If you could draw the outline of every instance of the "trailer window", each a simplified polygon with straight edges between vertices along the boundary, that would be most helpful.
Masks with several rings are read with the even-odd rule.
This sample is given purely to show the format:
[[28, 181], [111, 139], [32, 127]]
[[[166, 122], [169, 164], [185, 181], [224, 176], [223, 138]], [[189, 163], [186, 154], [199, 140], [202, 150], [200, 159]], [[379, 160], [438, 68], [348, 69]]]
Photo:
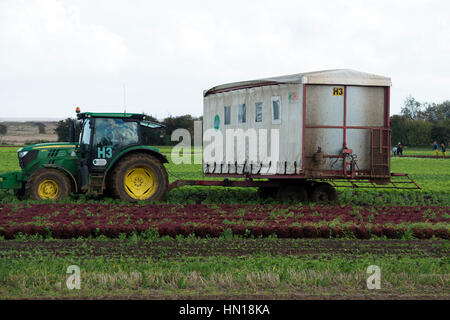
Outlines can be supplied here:
[[279, 96], [274, 96], [276, 97], [272, 97], [271, 102], [272, 100], [272, 123], [275, 124], [280, 124], [281, 122], [281, 97]]
[[226, 125], [230, 124], [231, 120], [231, 107], [229, 106], [225, 106], [224, 109], [224, 124]]
[[245, 123], [246, 121], [246, 105], [244, 104], [239, 104], [238, 107], [238, 123]]
[[255, 122], [262, 122], [262, 109], [263, 103], [261, 102], [257, 102], [255, 105], [256, 112], [255, 117]]

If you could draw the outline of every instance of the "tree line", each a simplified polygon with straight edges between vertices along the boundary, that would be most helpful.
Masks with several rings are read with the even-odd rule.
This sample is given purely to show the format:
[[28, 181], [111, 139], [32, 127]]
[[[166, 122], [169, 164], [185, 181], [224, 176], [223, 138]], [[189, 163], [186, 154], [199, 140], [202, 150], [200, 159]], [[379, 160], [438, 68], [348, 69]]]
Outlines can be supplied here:
[[444, 142], [447, 146], [450, 139], [450, 99], [439, 104], [426, 102], [423, 103], [418, 101], [410, 95], [405, 100], [404, 105], [401, 110], [401, 114], [390, 116], [391, 138], [391, 144], [395, 145], [399, 142], [404, 145], [415, 146], [429, 146], [433, 141], [437, 141], [439, 145]]

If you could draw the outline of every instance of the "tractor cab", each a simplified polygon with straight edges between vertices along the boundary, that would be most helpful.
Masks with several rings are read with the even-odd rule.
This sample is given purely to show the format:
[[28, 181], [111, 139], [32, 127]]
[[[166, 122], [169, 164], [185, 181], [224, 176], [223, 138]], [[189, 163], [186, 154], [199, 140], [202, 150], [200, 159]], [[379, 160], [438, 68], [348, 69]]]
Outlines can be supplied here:
[[147, 119], [145, 115], [140, 114], [120, 113], [91, 113], [78, 113], [77, 118], [82, 121], [81, 130], [77, 152], [80, 154], [80, 189], [89, 193], [102, 193], [107, 187], [106, 177], [111, 169], [117, 165], [118, 160], [130, 153], [145, 152], [153, 156], [162, 163], [166, 163], [167, 159], [155, 147], [147, 146], [149, 130], [160, 129], [165, 127], [161, 124]]

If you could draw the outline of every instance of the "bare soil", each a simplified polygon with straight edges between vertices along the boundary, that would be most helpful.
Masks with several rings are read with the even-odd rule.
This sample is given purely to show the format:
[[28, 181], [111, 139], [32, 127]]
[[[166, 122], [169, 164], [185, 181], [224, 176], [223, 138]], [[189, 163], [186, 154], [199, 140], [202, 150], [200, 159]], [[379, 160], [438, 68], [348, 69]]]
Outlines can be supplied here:
[[412, 258], [427, 257], [444, 257], [450, 255], [446, 240], [369, 240], [351, 239], [347, 240], [337, 239], [274, 239], [270, 240], [252, 239], [235, 239], [231, 240], [215, 239], [210, 239], [206, 241], [171, 241], [163, 240], [130, 242], [117, 240], [113, 241], [88, 240], [81, 242], [77, 240], [31, 241], [22, 242], [18, 241], [0, 241], [0, 257], [7, 255], [11, 257], [25, 257], [32, 254], [38, 249], [43, 254], [49, 254], [55, 256], [65, 256], [69, 253], [79, 256], [103, 256], [111, 258], [123, 256], [129, 256], [140, 259], [150, 258], [157, 259], [179, 258], [191, 256], [222, 256], [239, 257], [260, 254], [306, 257], [314, 259], [323, 258], [330, 255], [341, 255], [351, 258], [367, 254], [399, 256], [406, 255]]

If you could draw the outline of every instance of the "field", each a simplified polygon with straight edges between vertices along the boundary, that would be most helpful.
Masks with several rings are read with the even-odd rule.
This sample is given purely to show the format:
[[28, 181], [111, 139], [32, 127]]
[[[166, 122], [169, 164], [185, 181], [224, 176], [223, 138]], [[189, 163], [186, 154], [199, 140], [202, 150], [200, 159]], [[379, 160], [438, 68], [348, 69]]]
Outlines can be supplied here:
[[7, 133], [4, 135], [0, 135], [0, 144], [20, 145], [25, 144], [30, 144], [42, 142], [47, 141], [57, 141], [58, 137], [54, 131], [57, 126], [57, 121], [44, 121], [34, 122], [30, 121], [26, 122], [22, 121], [0, 121], [1, 124], [7, 126]]
[[[17, 200], [10, 192], [0, 191], [0, 298], [72, 297], [173, 299], [178, 298], [260, 298], [264, 299], [343, 298], [373, 299], [378, 298], [411, 298], [448, 299], [450, 295], [449, 269], [450, 203], [450, 160], [444, 159], [392, 158], [392, 172], [406, 172], [422, 187], [421, 191], [409, 190], [339, 189], [339, 200], [334, 203], [292, 203], [271, 199], [261, 201], [255, 188], [185, 187], [172, 190], [164, 202], [149, 204], [140, 203], [132, 205], [114, 199], [75, 196], [56, 204], [43, 201]], [[200, 165], [176, 165], [170, 163], [166, 166], [171, 181], [178, 179], [203, 179]], [[0, 148], [0, 171], [18, 170], [16, 148]], [[81, 270], [81, 290], [66, 289], [66, 268], [77, 264]], [[371, 264], [381, 268], [381, 290], [369, 290], [365, 282], [369, 276], [366, 271]], [[161, 151], [170, 157], [170, 147], [161, 147]]]

